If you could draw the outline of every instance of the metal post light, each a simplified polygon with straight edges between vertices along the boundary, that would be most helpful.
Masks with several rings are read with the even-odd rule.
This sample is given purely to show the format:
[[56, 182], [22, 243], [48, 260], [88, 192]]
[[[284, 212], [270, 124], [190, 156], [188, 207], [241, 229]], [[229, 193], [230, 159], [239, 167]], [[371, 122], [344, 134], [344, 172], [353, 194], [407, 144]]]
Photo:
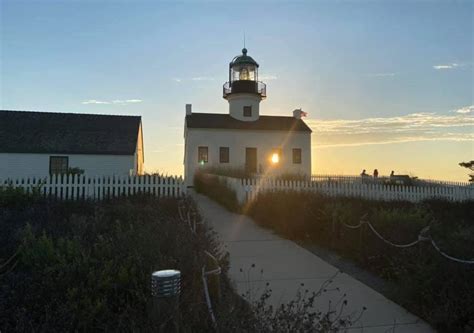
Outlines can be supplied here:
[[[159, 332], [179, 332], [178, 322], [176, 319], [178, 315], [178, 304], [181, 286], [181, 272], [177, 270], [170, 269], [166, 270], [154, 271], [151, 276], [151, 291], [153, 308], [152, 315], [155, 320], [166, 320], [163, 322], [156, 322], [159, 327]], [[171, 320], [167, 320], [166, 318], [171, 318]]]
[[177, 270], [170, 270], [162, 270], [154, 272], [151, 277], [152, 292], [152, 296], [158, 298], [176, 296], [180, 295], [180, 289], [181, 273]]

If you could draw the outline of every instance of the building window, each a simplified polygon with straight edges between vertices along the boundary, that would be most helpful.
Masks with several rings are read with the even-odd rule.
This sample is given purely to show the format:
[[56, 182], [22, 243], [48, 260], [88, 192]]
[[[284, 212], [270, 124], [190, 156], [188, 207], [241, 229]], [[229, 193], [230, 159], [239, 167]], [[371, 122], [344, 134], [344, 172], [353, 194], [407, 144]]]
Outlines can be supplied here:
[[300, 148], [294, 148], [293, 151], [293, 164], [301, 164], [302, 162], [302, 152]]
[[64, 174], [68, 172], [68, 157], [66, 156], [50, 156], [50, 160], [49, 169], [50, 174]]
[[244, 117], [252, 117], [252, 107], [250, 106], [244, 106], [243, 109], [243, 113]]
[[206, 146], [202, 146], [198, 147], [198, 163], [202, 164], [207, 163], [208, 163], [208, 147]]
[[219, 159], [220, 163], [229, 163], [229, 147], [220, 147], [219, 150]]

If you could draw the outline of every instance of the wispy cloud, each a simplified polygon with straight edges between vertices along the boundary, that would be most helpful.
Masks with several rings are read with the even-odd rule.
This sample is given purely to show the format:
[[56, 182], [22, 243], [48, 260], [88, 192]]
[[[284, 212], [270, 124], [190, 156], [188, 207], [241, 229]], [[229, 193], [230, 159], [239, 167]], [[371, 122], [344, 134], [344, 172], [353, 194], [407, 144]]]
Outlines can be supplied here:
[[372, 77], [393, 77], [397, 74], [396, 73], [388, 72], [384, 72], [382, 73], [371, 73], [367, 74], [367, 76]]
[[104, 101], [92, 99], [84, 101], [83, 100], [82, 104], [97, 104], [108, 105], [113, 104], [124, 105], [129, 104], [140, 103], [143, 101], [139, 99], [115, 100], [109, 101]]
[[258, 78], [260, 81], [269, 81], [276, 80], [279, 78], [275, 75], [267, 74], [262, 74], [264, 75], [259, 75]]
[[454, 69], [458, 67], [460, 67], [460, 65], [456, 63], [448, 63], [450, 64], [446, 64], [434, 65], [433, 68], [437, 70]]
[[211, 77], [192, 77], [191, 80], [194, 81], [214, 81], [215, 79]]
[[92, 100], [83, 101], [82, 104], [110, 104], [110, 102], [96, 100], [90, 99]]
[[342, 119], [334, 120], [315, 120], [311, 119], [307, 120], [308, 123], [314, 131], [313, 139], [315, 148], [328, 147], [356, 146], [420, 141], [474, 141], [474, 117], [468, 113], [461, 113], [454, 115], [444, 115], [433, 113], [415, 113], [402, 116], [381, 118], [370, 118], [355, 120], [346, 120]]
[[182, 83], [184, 81], [213, 81], [216, 79], [212, 77], [202, 76], [196, 76], [198, 77], [180, 78], [172, 78], [172, 80], [178, 83]]
[[474, 114], [474, 105], [469, 105], [471, 106], [466, 106], [458, 109], [454, 111], [455, 113], [462, 114]]

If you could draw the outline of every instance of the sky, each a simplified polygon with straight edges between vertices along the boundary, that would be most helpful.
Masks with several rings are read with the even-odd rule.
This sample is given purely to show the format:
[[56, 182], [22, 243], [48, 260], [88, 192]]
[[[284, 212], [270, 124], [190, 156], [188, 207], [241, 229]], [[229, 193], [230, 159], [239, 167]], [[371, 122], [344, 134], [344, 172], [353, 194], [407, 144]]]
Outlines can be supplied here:
[[183, 172], [183, 128], [186, 102], [193, 104], [193, 112], [228, 113], [228, 102], [222, 98], [222, 85], [228, 78], [228, 63], [242, 51], [244, 34], [249, 55], [260, 63], [259, 76], [267, 85], [267, 99], [261, 103], [261, 115], [291, 115], [293, 110], [300, 107], [309, 114], [305, 120], [312, 129], [312, 172], [319, 174], [359, 174], [362, 169], [378, 169], [381, 176], [391, 171], [426, 178], [466, 181], [468, 170], [460, 167], [457, 163], [474, 159], [474, 2], [470, 1], [194, 1], [173, 2], [145, 1], [41, 1], [1, 0], [0, 53], [1, 58], [0, 109], [62, 112], [142, 115], [144, 133], [146, 170], [176, 175]]

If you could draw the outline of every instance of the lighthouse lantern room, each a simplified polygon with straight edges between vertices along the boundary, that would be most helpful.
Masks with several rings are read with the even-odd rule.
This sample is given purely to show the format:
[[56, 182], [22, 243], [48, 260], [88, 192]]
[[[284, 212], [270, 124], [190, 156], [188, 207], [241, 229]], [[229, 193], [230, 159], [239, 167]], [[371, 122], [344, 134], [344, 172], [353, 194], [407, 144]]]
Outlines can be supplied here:
[[258, 81], [258, 72], [259, 64], [251, 57], [247, 55], [247, 49], [244, 48], [241, 55], [235, 57], [229, 64], [229, 81], [224, 84], [223, 89], [223, 97], [229, 101], [229, 113], [233, 118], [244, 121], [256, 121], [259, 117], [259, 105], [260, 101], [266, 98], [266, 87], [265, 83]]

